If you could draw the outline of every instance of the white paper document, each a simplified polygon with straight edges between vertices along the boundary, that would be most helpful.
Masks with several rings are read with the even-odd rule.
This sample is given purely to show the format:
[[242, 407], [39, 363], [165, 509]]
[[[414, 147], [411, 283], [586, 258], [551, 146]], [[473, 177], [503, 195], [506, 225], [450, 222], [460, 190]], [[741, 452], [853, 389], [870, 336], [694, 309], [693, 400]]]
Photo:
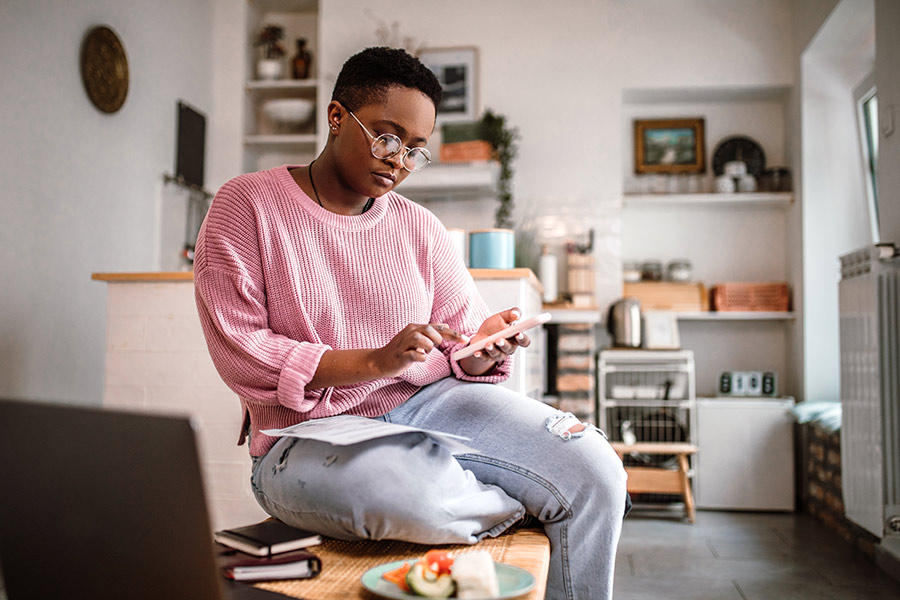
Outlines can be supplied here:
[[316, 419], [280, 429], [260, 430], [264, 434], [275, 437], [287, 436], [321, 441], [336, 445], [351, 445], [378, 438], [388, 437], [410, 432], [422, 432], [454, 454], [469, 453], [478, 453], [479, 451], [465, 444], [470, 438], [458, 435], [395, 424], [353, 415], [338, 415], [331, 417]]

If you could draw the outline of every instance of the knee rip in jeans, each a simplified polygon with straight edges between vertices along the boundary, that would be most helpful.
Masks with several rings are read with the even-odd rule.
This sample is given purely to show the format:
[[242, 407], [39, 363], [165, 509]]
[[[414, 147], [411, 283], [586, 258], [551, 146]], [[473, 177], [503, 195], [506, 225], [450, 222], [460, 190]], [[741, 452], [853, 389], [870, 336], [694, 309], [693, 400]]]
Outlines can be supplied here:
[[595, 430], [605, 438], [607, 437], [604, 432], [589, 423], [582, 421], [570, 412], [565, 412], [559, 411], [550, 417], [545, 421], [545, 426], [548, 431], [566, 441], [582, 437], [586, 431]]

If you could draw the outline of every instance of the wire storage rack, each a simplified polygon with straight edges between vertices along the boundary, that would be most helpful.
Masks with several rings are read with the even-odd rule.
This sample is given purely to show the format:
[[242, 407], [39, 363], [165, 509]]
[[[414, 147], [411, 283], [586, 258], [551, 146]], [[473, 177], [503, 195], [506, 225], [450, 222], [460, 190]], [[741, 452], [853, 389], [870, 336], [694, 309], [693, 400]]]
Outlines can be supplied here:
[[[668, 351], [603, 349], [598, 354], [597, 414], [599, 427], [605, 431], [611, 441], [632, 444], [638, 442], [673, 443], [689, 443], [697, 445], [695, 369], [693, 352], [689, 350], [676, 350]], [[623, 456], [625, 466], [638, 466], [675, 468], [677, 456], [660, 454], [649, 455], [634, 452]], [[641, 494], [635, 501], [663, 503], [674, 501], [671, 496], [659, 494]]]

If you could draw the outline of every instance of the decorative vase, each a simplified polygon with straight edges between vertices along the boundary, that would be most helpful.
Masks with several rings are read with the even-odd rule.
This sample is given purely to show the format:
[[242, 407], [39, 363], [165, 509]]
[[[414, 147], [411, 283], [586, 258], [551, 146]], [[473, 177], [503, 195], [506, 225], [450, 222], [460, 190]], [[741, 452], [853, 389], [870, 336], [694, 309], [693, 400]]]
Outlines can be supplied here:
[[261, 58], [257, 64], [257, 75], [259, 79], [266, 80], [270, 80], [279, 79], [282, 74], [282, 60], [275, 58]]
[[292, 61], [292, 75], [294, 79], [307, 79], [311, 72], [312, 56], [310, 52], [306, 47], [306, 38], [301, 38], [296, 40], [297, 46], [297, 52]]

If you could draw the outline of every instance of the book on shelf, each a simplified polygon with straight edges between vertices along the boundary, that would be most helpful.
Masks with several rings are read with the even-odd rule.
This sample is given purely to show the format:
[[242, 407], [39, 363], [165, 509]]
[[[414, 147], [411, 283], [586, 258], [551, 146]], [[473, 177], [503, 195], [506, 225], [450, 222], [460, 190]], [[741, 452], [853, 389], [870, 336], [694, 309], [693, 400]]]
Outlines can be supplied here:
[[308, 547], [321, 543], [321, 536], [315, 533], [295, 528], [273, 519], [269, 519], [255, 524], [217, 531], [213, 534], [215, 541], [226, 546], [252, 555], [265, 557]]
[[220, 554], [218, 560], [225, 577], [238, 581], [257, 581], [293, 579], [305, 579], [315, 577], [321, 570], [321, 558], [307, 550], [302, 549], [264, 557], [252, 556], [226, 547]]

